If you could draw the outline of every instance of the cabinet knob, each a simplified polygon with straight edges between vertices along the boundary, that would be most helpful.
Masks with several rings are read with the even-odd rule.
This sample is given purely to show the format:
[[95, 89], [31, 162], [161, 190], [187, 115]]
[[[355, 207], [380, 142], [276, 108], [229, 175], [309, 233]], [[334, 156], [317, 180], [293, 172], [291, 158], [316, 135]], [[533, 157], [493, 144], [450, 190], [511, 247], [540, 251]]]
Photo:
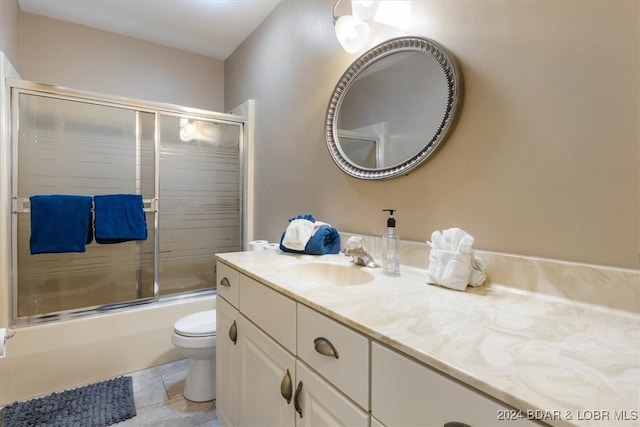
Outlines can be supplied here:
[[465, 423], [453, 421], [445, 423], [443, 427], [473, 427]]
[[230, 283], [227, 277], [223, 277], [220, 282], [220, 284], [221, 286], [230, 287]]
[[314, 340], [314, 347], [316, 352], [325, 356], [334, 357], [337, 359], [339, 358], [338, 352], [333, 345], [329, 340], [323, 337], [319, 337]]
[[288, 368], [281, 382], [281, 389], [280, 389], [282, 397], [286, 400], [288, 405], [290, 403], [292, 398], [293, 392], [291, 376]]
[[294, 406], [295, 410], [299, 415], [302, 420], [303, 416], [302, 409], [299, 401], [300, 397], [300, 394], [302, 390], [303, 385], [302, 381], [300, 381], [296, 389], [294, 397]]
[[237, 325], [235, 319], [229, 329], [229, 334], [228, 332], [229, 337], [233, 343], [235, 345], [237, 342]]

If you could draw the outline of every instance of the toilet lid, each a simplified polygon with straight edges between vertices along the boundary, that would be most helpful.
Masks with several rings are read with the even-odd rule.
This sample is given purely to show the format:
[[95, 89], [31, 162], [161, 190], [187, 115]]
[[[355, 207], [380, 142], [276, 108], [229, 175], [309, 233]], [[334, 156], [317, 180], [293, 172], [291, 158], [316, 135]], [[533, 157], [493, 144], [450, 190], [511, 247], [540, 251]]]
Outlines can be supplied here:
[[174, 324], [174, 331], [180, 335], [193, 337], [202, 336], [210, 336], [216, 334], [216, 310], [208, 310], [188, 315], [180, 319]]

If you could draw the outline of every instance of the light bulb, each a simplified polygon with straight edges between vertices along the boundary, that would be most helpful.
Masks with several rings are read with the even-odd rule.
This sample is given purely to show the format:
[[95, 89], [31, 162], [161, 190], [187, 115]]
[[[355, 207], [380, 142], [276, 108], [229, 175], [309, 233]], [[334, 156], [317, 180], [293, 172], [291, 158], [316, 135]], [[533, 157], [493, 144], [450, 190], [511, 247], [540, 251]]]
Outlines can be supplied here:
[[370, 29], [368, 24], [350, 15], [346, 15], [339, 17], [335, 24], [335, 30], [338, 40], [345, 50], [350, 53], [354, 53], [362, 49], [367, 43], [369, 39]]

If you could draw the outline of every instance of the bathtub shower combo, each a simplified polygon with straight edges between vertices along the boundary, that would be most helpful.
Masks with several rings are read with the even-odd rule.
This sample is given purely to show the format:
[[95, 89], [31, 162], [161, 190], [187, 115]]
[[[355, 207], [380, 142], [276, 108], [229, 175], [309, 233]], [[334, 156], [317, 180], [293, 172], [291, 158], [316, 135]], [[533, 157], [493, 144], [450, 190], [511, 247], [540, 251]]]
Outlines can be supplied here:
[[[10, 80], [12, 123], [11, 197], [12, 201], [11, 278], [12, 325], [18, 327], [124, 309], [128, 307], [213, 293], [216, 286], [213, 257], [215, 253], [241, 250], [243, 238], [242, 214], [243, 192], [243, 143], [245, 135], [245, 117], [143, 101], [100, 96], [18, 80]], [[30, 251], [32, 196], [62, 195], [100, 196], [121, 194], [141, 196], [148, 231], [146, 240], [135, 240], [112, 244], [88, 243], [84, 252], [45, 253], [32, 255]]]

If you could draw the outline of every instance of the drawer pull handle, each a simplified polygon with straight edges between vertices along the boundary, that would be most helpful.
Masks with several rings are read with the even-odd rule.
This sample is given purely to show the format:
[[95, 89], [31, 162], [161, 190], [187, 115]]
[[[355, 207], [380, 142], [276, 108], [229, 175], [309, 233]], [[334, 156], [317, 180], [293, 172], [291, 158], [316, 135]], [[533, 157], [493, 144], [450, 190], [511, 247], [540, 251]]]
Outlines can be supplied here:
[[299, 400], [303, 385], [302, 381], [300, 381], [296, 389], [294, 397], [294, 407], [296, 411], [299, 415], [301, 419], [303, 418], [302, 409], [301, 409]]
[[223, 277], [220, 283], [221, 286], [230, 287], [230, 283], [227, 277]]
[[319, 337], [314, 340], [314, 345], [315, 351], [325, 356], [334, 357], [337, 359], [339, 358], [338, 352], [330, 341], [323, 337]]
[[235, 319], [229, 329], [229, 337], [233, 343], [235, 346], [237, 342], [237, 327]]
[[453, 421], [451, 422], [449, 422], [445, 423], [443, 427], [471, 427], [471, 426], [465, 423]]
[[286, 373], [283, 378], [281, 384], [281, 394], [283, 398], [287, 401], [287, 404], [290, 404], [292, 398], [293, 392], [291, 378], [289, 370], [287, 369]]

